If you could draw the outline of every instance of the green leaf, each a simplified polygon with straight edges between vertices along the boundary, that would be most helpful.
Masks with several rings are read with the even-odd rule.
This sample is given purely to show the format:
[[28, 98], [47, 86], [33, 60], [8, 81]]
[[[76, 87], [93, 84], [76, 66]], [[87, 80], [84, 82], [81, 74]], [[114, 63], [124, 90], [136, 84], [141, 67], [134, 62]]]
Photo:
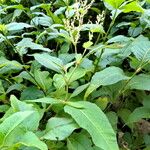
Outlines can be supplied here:
[[[5, 36], [1, 34], [0, 35], [0, 43], [7, 40], [8, 39], [13, 39], [19, 37], [17, 36]], [[5, 30], [4, 32], [6, 32]]]
[[150, 76], [145, 74], [142, 74], [135, 76], [129, 83], [127, 86], [127, 89], [131, 89], [144, 90], [150, 90]]
[[144, 107], [150, 108], [150, 102], [149, 98], [150, 100], [150, 95], [147, 95], [143, 97], [143, 102], [142, 102]]
[[52, 25], [52, 19], [49, 17], [45, 15], [41, 17], [36, 17], [31, 20], [31, 25], [36, 26], [40, 25], [44, 26], [48, 26], [48, 27]]
[[63, 88], [66, 84], [65, 80], [66, 80], [69, 86], [72, 82], [76, 81], [84, 76], [85, 76], [86, 72], [86, 70], [82, 68], [79, 68], [75, 69], [77, 68], [73, 68], [71, 69], [70, 69], [68, 73], [64, 74], [66, 75], [64, 76], [60, 74], [55, 74], [53, 78], [54, 84], [57, 89]]
[[33, 109], [33, 105], [31, 104], [27, 104], [24, 102], [20, 101], [13, 95], [11, 95], [10, 100], [12, 108], [13, 108], [14, 112], [23, 111], [28, 111], [26, 110], [31, 111], [35, 110]]
[[53, 78], [54, 86], [57, 88], [55, 89], [60, 89], [64, 87], [66, 83], [65, 82], [63, 75], [59, 74], [55, 74]]
[[116, 113], [112, 111], [111, 111], [106, 114], [115, 132], [117, 132], [117, 129], [118, 117]]
[[6, 112], [10, 107], [7, 105], [0, 105], [0, 113]]
[[42, 88], [46, 93], [52, 85], [52, 80], [49, 75], [50, 75], [49, 72], [45, 71], [35, 70], [34, 75], [35, 79], [38, 83], [37, 87], [38, 86], [40, 85], [41, 89]]
[[105, 33], [103, 26], [99, 24], [83, 24], [81, 27], [81, 31], [90, 31], [94, 33], [97, 32], [101, 33]]
[[122, 119], [124, 123], [127, 123], [128, 117], [130, 116], [131, 112], [129, 109], [123, 108], [121, 109], [117, 112], [118, 116]]
[[85, 77], [86, 71], [86, 70], [82, 68], [76, 68], [78, 69], [72, 68], [74, 69], [70, 70], [69, 71], [65, 76], [68, 83], [69, 84], [70, 84], [75, 81], [83, 77], [84, 75]]
[[140, 22], [143, 28], [144, 25], [145, 29], [150, 28], [150, 9], [146, 9], [140, 18]]
[[92, 47], [93, 42], [89, 41], [87, 43], [86, 41], [83, 45], [84, 48], [86, 49], [90, 47], [91, 45]]
[[99, 97], [99, 98], [95, 100], [95, 104], [99, 107], [102, 109], [100, 110], [104, 110], [107, 106], [109, 102], [109, 99], [106, 97]]
[[77, 133], [79, 134], [75, 134], [68, 138], [67, 141], [67, 146], [68, 150], [78, 150], [76, 149], [81, 150], [94, 150], [92, 146], [92, 143], [90, 139], [84, 134], [80, 133], [81, 134]]
[[145, 62], [149, 61], [150, 59], [150, 41], [148, 40], [149, 39], [143, 36], [140, 36], [134, 40], [132, 44], [132, 48], [131, 49], [133, 53], [136, 57], [136, 58], [144, 63]]
[[74, 102], [74, 103], [82, 106], [83, 108], [81, 109], [69, 106], [65, 106], [64, 108], [65, 112], [71, 115], [73, 119], [77, 122], [80, 127], [88, 131], [90, 134], [95, 145], [105, 150], [119, 150], [116, 139], [116, 136], [107, 118], [103, 112], [94, 104], [87, 102], [79, 101], [81, 102]]
[[[35, 81], [28, 72], [24, 71], [23, 71], [16, 77], [20, 77], [29, 81], [35, 84], [36, 86], [36, 82]], [[31, 74], [33, 75], [32, 72]]]
[[53, 104], [57, 104], [63, 102], [61, 101], [53, 98], [47, 97], [42, 98], [33, 100], [26, 100], [26, 102], [35, 103], [40, 103]]
[[140, 5], [138, 1], [134, 1], [130, 3], [125, 5], [126, 6], [121, 7], [121, 8], [125, 14], [126, 13], [133, 11], [138, 12], [139, 12], [143, 13], [144, 11], [144, 10]]
[[42, 137], [43, 139], [52, 140], [60, 140], [58, 141], [66, 139], [74, 130], [78, 128], [78, 125], [72, 120], [74, 119], [64, 118], [53, 117], [49, 119], [47, 124], [46, 127], [46, 131], [45, 129], [46, 134]]
[[43, 97], [44, 97], [44, 95], [43, 91], [39, 90], [38, 87], [37, 87], [32, 86], [28, 87], [22, 91], [24, 92], [21, 93], [21, 95], [20, 99], [23, 100], [28, 100], [37, 99]]
[[19, 22], [21, 23], [13, 22], [11, 23], [6, 25], [8, 31], [16, 31], [21, 30], [25, 28], [29, 28], [34, 27], [28, 24], [24, 23]]
[[111, 6], [116, 9], [120, 7], [120, 5], [126, 0], [102, 0], [107, 3]]
[[3, 146], [5, 143], [9, 143], [9, 140], [14, 140], [12, 139], [11, 139], [8, 137], [12, 135], [10, 134], [14, 134], [14, 132], [12, 132], [18, 130], [19, 133], [19, 129], [22, 126], [20, 125], [24, 126], [23, 122], [24, 124], [24, 122], [29, 120], [27, 119], [34, 114], [34, 111], [24, 111], [22, 112], [17, 112], [13, 114], [9, 117], [4, 120], [0, 125], [0, 133], [4, 135], [2, 140]]
[[13, 111], [13, 112], [26, 111], [34, 111], [34, 113], [32, 114], [33, 115], [28, 117], [29, 120], [26, 122], [24, 122], [24, 126], [30, 130], [32, 130], [32, 131], [37, 129], [39, 125], [39, 122], [43, 115], [43, 114], [42, 110], [36, 109], [39, 107], [35, 108], [34, 109], [33, 104], [28, 104], [24, 102], [19, 100], [14, 96], [12, 95], [10, 98], [11, 103], [11, 107]]
[[50, 52], [52, 51], [48, 48], [44, 48], [42, 45], [34, 43], [32, 39], [30, 38], [23, 38], [20, 42], [16, 44], [16, 47], [21, 55], [26, 54], [27, 53], [27, 49], [29, 48], [33, 50], [40, 50], [48, 52]]
[[17, 72], [21, 70], [22, 70], [22, 66], [19, 62], [15, 61], [10, 61], [3, 57], [0, 57], [0, 74], [13, 73]]
[[36, 60], [42, 65], [57, 72], [62, 72], [63, 63], [60, 59], [49, 55], [50, 54], [44, 53], [42, 54], [35, 54], [33, 55]]
[[116, 36], [108, 40], [107, 43], [112, 43], [121, 42], [119, 43], [123, 42], [127, 42], [131, 39], [123, 35], [119, 35], [117, 36]]
[[130, 115], [127, 123], [131, 123], [136, 122], [142, 119], [143, 118], [150, 119], [150, 108], [142, 107], [138, 107], [140, 108], [136, 108]]
[[109, 67], [101, 71], [94, 74], [91, 81], [90, 85], [87, 90], [85, 94], [85, 98], [87, 98], [89, 95], [91, 93], [99, 87], [102, 86], [111, 85], [116, 83], [122, 80], [126, 80], [130, 78], [126, 76], [120, 68], [112, 66], [113, 67]]
[[82, 92], [88, 87], [90, 83], [89, 83], [82, 85], [76, 88], [73, 92], [70, 97], [71, 97], [71, 98], [76, 96], [80, 94]]
[[23, 138], [19, 139], [18, 143], [15, 145], [21, 145], [19, 144], [27, 146], [28, 147], [34, 147], [41, 150], [48, 150], [47, 146], [44, 142], [40, 141], [40, 139], [32, 132], [27, 132], [21, 137]]
[[24, 89], [25, 87], [25, 85], [21, 84], [18, 83], [17, 85], [17, 83], [12, 85], [7, 89], [6, 94], [7, 92], [7, 94], [14, 90], [20, 91]]

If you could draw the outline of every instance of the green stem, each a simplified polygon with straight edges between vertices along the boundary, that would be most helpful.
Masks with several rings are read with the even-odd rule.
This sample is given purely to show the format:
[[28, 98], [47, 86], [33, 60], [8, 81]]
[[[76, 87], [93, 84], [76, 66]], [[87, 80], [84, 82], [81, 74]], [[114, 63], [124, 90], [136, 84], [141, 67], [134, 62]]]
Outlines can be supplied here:
[[77, 63], [75, 67], [72, 71], [71, 74], [68, 79], [67, 81], [64, 75], [64, 79], [66, 84], [66, 93], [65, 102], [66, 100], [67, 102], [68, 98], [69, 84], [70, 80], [78, 66], [78, 65]]
[[75, 54], [77, 54], [77, 44], [75, 43], [73, 43], [75, 51]]
[[117, 13], [117, 9], [116, 8], [115, 13], [109, 27], [104, 38], [104, 42], [105, 42], [109, 33], [113, 26], [115, 22]]
[[103, 47], [99, 56], [95, 65], [94, 72], [93, 74], [95, 74], [99, 63], [102, 57], [102, 55], [104, 51]]
[[101, 34], [102, 33], [99, 33], [96, 41], [94, 45], [95, 45], [99, 42]]

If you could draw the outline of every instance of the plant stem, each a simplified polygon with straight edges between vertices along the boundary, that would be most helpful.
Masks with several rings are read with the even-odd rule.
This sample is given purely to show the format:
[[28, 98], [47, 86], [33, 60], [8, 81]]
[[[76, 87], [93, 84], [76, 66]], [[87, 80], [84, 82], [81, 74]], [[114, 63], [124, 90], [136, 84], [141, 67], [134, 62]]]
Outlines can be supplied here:
[[94, 72], [93, 74], [95, 74], [99, 63], [102, 57], [103, 51], [104, 53], [104, 49], [103, 47], [99, 56], [95, 65]]
[[65, 101], [69, 100], [68, 99], [68, 98], [69, 84], [70, 80], [78, 66], [78, 65], [77, 63], [75, 67], [72, 71], [71, 74], [68, 79], [68, 80], [65, 79], [65, 75], [64, 78], [66, 85], [66, 94]]
[[109, 27], [106, 33], [104, 38], [104, 42], [105, 42], [109, 33], [113, 26], [115, 22], [117, 13], [117, 9], [116, 8], [115, 13]]
[[95, 45], [99, 42], [101, 34], [102, 33], [99, 33], [96, 41], [94, 45]]

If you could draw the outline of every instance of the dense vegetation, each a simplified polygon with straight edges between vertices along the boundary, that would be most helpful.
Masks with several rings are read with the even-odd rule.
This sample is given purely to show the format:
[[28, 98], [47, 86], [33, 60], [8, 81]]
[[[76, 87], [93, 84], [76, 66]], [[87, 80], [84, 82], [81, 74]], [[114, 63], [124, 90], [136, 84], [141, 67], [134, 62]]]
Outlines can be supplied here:
[[150, 0], [83, 0], [0, 0], [0, 150], [104, 150], [149, 150], [150, 148], [150, 86]]

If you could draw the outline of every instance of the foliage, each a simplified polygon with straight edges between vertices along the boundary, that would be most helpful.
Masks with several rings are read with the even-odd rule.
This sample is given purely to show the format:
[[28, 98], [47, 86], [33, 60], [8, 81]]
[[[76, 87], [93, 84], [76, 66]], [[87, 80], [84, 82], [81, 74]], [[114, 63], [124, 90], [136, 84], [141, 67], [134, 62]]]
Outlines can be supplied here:
[[0, 112], [1, 116], [0, 123], [0, 150], [7, 150], [86, 150], [134, 150], [141, 149], [148, 150], [150, 147], [150, 124], [148, 119], [150, 119], [150, 69], [149, 65], [150, 61], [150, 0], [104, 0], [100, 1], [96, 0], [54, 0], [50, 1], [46, 0], [0, 0], [0, 103]]

